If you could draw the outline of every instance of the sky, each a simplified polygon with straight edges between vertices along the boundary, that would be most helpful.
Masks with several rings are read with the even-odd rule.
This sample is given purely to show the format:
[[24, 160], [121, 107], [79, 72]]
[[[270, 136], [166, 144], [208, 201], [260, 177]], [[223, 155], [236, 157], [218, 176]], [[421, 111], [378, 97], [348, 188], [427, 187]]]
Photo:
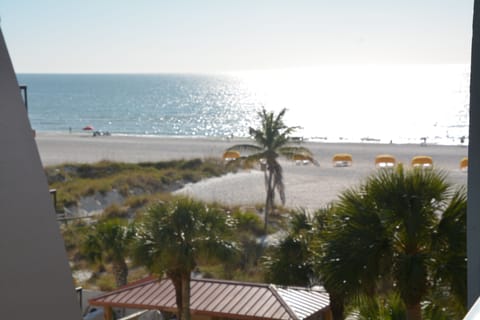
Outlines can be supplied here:
[[29, 0], [0, 0], [0, 23], [16, 72], [25, 73], [208, 73], [272, 69], [297, 68], [336, 64], [470, 64], [471, 32], [474, 0], [208, 0]]

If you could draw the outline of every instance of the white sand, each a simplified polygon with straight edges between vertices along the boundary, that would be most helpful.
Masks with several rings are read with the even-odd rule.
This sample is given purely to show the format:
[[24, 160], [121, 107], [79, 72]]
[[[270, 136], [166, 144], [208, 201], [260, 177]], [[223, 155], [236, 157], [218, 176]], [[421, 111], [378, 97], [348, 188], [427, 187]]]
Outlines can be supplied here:
[[[467, 184], [467, 174], [459, 169], [460, 159], [467, 156], [468, 148], [464, 146], [443, 146], [433, 145], [423, 146], [410, 144], [406, 145], [362, 143], [353, 144], [347, 143], [325, 143], [307, 142], [303, 145], [311, 149], [321, 166], [300, 165], [287, 161], [282, 161], [286, 189], [287, 207], [313, 209], [318, 208], [335, 199], [342, 190], [357, 184], [376, 169], [374, 163], [375, 156], [379, 154], [393, 154], [399, 162], [409, 165], [412, 157], [418, 155], [427, 155], [433, 158], [435, 167], [449, 171], [449, 181], [458, 184]], [[131, 162], [158, 161], [180, 159], [220, 157], [226, 148], [240, 142], [240, 140], [227, 141], [227, 139], [114, 136], [93, 137], [89, 134], [56, 134], [38, 133], [36, 139], [43, 165], [49, 165], [67, 162], [88, 163], [104, 160]], [[256, 170], [249, 171], [206, 180], [186, 186], [177, 193], [187, 194], [206, 201], [216, 201], [229, 204], [252, 205], [264, 202], [265, 194], [263, 172]], [[331, 160], [334, 153], [351, 153], [354, 165], [344, 168], [333, 167]]]

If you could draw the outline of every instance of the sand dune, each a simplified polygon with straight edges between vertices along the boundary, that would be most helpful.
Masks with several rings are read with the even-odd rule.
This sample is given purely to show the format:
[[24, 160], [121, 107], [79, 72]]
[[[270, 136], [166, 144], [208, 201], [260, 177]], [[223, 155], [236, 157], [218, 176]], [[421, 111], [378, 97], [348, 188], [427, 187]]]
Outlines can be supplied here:
[[[467, 174], [459, 169], [460, 160], [467, 155], [468, 148], [464, 146], [451, 146], [408, 144], [343, 143], [305, 142], [305, 146], [311, 149], [320, 165], [297, 165], [293, 162], [282, 160], [287, 198], [286, 206], [292, 208], [301, 207], [311, 209], [318, 208], [335, 199], [342, 190], [357, 184], [376, 170], [374, 162], [375, 156], [379, 154], [393, 154], [399, 162], [409, 166], [411, 158], [418, 155], [432, 156], [435, 167], [448, 171], [449, 179], [453, 184], [467, 184]], [[129, 162], [159, 161], [177, 159], [220, 157], [226, 148], [241, 141], [215, 138], [184, 138], [162, 137], [112, 136], [93, 137], [89, 134], [56, 134], [38, 133], [36, 139], [40, 155], [44, 165], [49, 165], [67, 162], [90, 163], [102, 160], [109, 160]], [[248, 205], [263, 203], [265, 195], [262, 172], [257, 169], [210, 179], [186, 186], [176, 193], [187, 194], [206, 201], [216, 201], [229, 204]], [[332, 162], [333, 154], [346, 152], [352, 155], [353, 163], [351, 167], [333, 167]]]

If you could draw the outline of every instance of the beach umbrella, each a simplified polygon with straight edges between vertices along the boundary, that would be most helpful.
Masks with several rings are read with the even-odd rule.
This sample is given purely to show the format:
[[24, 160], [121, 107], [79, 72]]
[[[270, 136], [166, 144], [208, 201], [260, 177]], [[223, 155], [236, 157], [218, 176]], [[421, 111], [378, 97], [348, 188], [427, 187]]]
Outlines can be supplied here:
[[84, 129], [82, 130], [86, 131], [90, 131], [94, 130], [94, 127], [90, 125], [88, 125], [82, 128]]
[[417, 156], [414, 156], [411, 161], [411, 165], [414, 167], [424, 167], [422, 168], [432, 167], [433, 165], [433, 161], [432, 157], [428, 156], [421, 155]]
[[460, 170], [465, 171], [469, 170], [468, 169], [468, 157], [465, 157], [461, 159], [460, 164]]
[[353, 161], [352, 156], [351, 154], [345, 153], [338, 153], [334, 155], [332, 159], [333, 165], [336, 167], [344, 167], [351, 166]]
[[226, 161], [229, 161], [238, 159], [240, 157], [240, 153], [238, 151], [234, 150], [228, 150], [230, 151], [226, 151], [223, 155], [223, 159]]
[[394, 167], [396, 163], [396, 160], [394, 156], [387, 154], [379, 154], [381, 155], [377, 155], [375, 159], [375, 165], [378, 167]]

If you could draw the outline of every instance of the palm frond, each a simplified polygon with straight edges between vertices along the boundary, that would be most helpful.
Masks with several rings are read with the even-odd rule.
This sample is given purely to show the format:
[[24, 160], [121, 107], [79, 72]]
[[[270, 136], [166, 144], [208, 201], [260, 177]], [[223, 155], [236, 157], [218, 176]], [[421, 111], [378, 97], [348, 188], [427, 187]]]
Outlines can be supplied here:
[[153, 272], [161, 274], [166, 271], [171, 272], [190, 273], [194, 268], [198, 260], [203, 257], [207, 259], [216, 256], [227, 257], [227, 249], [234, 249], [234, 246], [229, 244], [226, 238], [232, 225], [227, 215], [206, 207], [203, 203], [186, 198], [180, 198], [169, 203], [157, 205], [151, 208], [138, 228], [137, 238], [140, 245], [136, 256], [139, 263], [145, 264]]
[[466, 216], [467, 206], [466, 191], [464, 187], [455, 190], [448, 206], [443, 213], [436, 232], [432, 235], [433, 248], [436, 256], [435, 275], [436, 283], [441, 286], [449, 286], [451, 291], [452, 295], [460, 306], [465, 306], [467, 299], [467, 274], [466, 251]]
[[249, 152], [256, 153], [260, 152], [264, 150], [262, 147], [256, 145], [248, 144], [237, 144], [226, 149], [225, 151], [237, 151], [241, 152], [244, 151]]
[[301, 155], [313, 157], [312, 153], [308, 148], [300, 146], [285, 146], [278, 149], [278, 153], [286, 157], [292, 157], [295, 155]]
[[[454, 194], [444, 172], [436, 170], [406, 170], [400, 165], [396, 170], [382, 170], [371, 176], [361, 186], [343, 192], [322, 234], [325, 243], [322, 248], [324, 253], [320, 268], [326, 285], [337, 293], [342, 292], [349, 297], [367, 293], [384, 288], [395, 290], [407, 306], [417, 305], [426, 298], [431, 288], [459, 297], [458, 301], [464, 300], [465, 290], [465, 215], [466, 209], [465, 192], [458, 191]], [[388, 286], [380, 287], [381, 282]]]
[[296, 158], [300, 158], [303, 160], [307, 160], [317, 166], [319, 165], [318, 161], [315, 160], [312, 153], [308, 148], [300, 146], [285, 146], [278, 149], [277, 152], [283, 156], [290, 160], [295, 160]]

